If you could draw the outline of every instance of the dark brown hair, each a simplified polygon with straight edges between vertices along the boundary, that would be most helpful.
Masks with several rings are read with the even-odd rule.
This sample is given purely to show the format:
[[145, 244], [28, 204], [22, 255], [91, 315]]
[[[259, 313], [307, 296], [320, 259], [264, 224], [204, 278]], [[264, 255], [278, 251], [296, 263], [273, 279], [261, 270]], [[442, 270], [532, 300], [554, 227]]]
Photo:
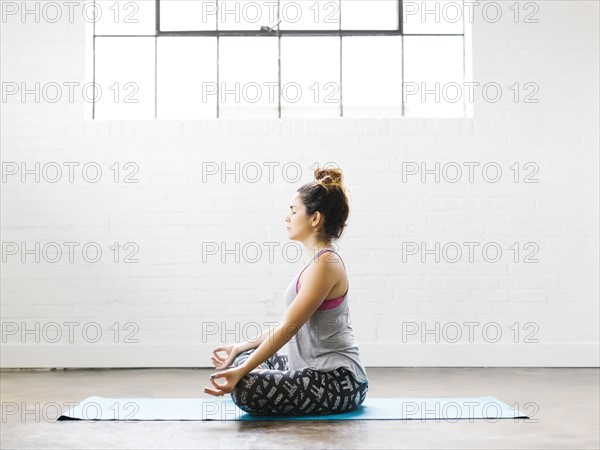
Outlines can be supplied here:
[[302, 185], [297, 191], [301, 194], [302, 201], [306, 208], [306, 214], [309, 216], [318, 211], [324, 216], [324, 224], [321, 230], [327, 240], [339, 239], [346, 225], [346, 221], [349, 215], [349, 202], [347, 194], [347, 190], [343, 183], [343, 177], [342, 170], [338, 168], [317, 168], [314, 172], [315, 181]]

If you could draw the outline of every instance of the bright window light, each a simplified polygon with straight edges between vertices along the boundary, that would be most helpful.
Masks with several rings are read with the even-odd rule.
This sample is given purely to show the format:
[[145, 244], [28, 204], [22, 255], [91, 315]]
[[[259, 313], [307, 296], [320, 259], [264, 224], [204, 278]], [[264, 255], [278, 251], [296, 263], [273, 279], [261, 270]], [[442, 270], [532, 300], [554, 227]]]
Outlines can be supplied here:
[[196, 120], [226, 118], [321, 118], [472, 117], [472, 106], [466, 98], [465, 82], [471, 81], [471, 28], [463, 0], [153, 0], [133, 1], [95, 0], [99, 14], [94, 24], [88, 23], [88, 53], [86, 59], [88, 79], [96, 83], [87, 95], [93, 99], [86, 111], [88, 118], [103, 120]]

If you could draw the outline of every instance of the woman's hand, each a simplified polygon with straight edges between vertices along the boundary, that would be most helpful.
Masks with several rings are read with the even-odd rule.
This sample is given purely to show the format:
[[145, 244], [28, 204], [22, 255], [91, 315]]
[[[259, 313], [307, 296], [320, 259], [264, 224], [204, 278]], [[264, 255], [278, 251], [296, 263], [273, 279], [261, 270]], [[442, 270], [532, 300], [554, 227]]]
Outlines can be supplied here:
[[[211, 356], [211, 360], [217, 369], [225, 369], [229, 367], [233, 362], [237, 355], [240, 353], [236, 345], [230, 345], [226, 346], [221, 346], [214, 349]], [[222, 356], [217, 353], [221, 351], [225, 352], [226, 356]]]
[[[210, 381], [217, 389], [204, 388], [204, 393], [206, 393], [215, 396], [221, 396], [232, 391], [240, 380], [245, 374], [242, 367], [236, 367], [211, 375], [210, 377]], [[224, 378], [225, 384], [218, 384], [215, 380], [218, 378]]]

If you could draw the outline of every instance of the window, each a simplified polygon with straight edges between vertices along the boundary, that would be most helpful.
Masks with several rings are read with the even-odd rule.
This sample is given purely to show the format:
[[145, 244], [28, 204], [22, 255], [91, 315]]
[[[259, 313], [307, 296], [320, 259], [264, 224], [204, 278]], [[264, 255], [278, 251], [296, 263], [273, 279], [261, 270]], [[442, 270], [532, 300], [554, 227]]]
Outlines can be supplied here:
[[91, 103], [90, 116], [95, 119], [173, 119], [337, 117], [472, 117], [466, 96], [461, 94], [470, 73], [468, 20], [464, 20], [463, 1], [351, 0], [94, 0], [95, 17], [90, 26], [90, 72], [96, 93]]

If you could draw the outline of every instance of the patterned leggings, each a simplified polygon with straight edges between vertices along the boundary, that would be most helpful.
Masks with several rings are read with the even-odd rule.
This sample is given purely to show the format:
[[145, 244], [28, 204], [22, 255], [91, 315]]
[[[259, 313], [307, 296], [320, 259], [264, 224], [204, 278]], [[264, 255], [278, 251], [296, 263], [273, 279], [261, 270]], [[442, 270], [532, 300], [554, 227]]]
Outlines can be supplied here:
[[[256, 415], [315, 415], [341, 413], [351, 411], [359, 407], [365, 399], [368, 389], [368, 383], [358, 383], [347, 368], [342, 367], [326, 372], [306, 368], [301, 370], [288, 370], [288, 356], [276, 353], [241, 379], [231, 393], [232, 400], [243, 411]], [[236, 367], [245, 362], [256, 349], [252, 349], [238, 355], [231, 366]]]

